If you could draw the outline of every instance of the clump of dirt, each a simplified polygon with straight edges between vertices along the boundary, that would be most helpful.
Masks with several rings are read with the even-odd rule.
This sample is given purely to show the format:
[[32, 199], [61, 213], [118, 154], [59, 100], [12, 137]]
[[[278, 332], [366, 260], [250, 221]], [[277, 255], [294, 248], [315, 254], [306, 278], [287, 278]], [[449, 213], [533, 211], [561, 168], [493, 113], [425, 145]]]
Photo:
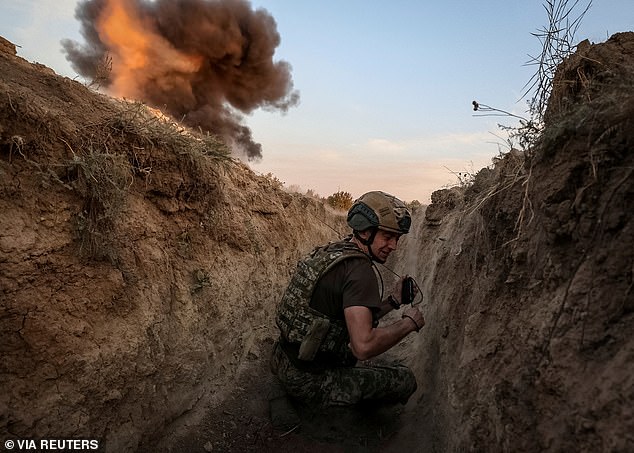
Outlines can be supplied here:
[[[386, 268], [415, 277], [422, 291], [426, 325], [419, 335], [411, 335], [385, 357], [409, 364], [418, 378], [418, 390], [404, 408], [384, 411], [350, 411], [323, 415], [300, 411], [303, 426], [289, 433], [274, 430], [267, 418], [268, 356], [276, 335], [272, 314], [298, 258], [316, 244], [339, 238], [346, 230], [344, 216], [328, 211], [319, 201], [283, 191], [275, 180], [257, 175], [230, 157], [222, 142], [186, 129], [141, 104], [117, 101], [15, 56], [15, 47], [0, 40], [0, 272], [3, 392], [0, 398], [0, 430], [3, 438], [99, 438], [104, 451], [387, 451], [632, 451], [634, 447], [632, 408], [634, 401], [634, 227], [630, 213], [634, 210], [634, 33], [622, 33], [601, 44], [582, 46], [558, 71], [544, 133], [534, 150], [509, 152], [475, 176], [473, 186], [435, 192], [431, 206], [415, 212], [411, 233], [403, 238]], [[386, 269], [382, 276], [386, 286], [396, 277]]]

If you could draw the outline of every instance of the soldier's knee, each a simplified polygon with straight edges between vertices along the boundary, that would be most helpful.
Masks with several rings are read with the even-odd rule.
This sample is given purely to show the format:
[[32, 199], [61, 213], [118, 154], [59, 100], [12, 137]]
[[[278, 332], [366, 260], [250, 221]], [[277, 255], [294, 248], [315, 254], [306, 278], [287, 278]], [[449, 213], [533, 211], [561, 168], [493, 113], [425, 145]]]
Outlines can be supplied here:
[[409, 368], [403, 366], [399, 368], [399, 376], [398, 380], [399, 384], [399, 391], [400, 397], [401, 402], [405, 403], [417, 389], [417, 383], [416, 378], [414, 374]]

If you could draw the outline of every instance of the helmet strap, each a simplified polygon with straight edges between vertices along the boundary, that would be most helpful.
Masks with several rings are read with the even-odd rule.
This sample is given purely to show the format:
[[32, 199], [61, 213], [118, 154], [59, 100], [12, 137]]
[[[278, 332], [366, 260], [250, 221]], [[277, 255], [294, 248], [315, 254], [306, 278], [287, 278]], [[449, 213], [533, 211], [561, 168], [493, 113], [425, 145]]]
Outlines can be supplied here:
[[367, 247], [368, 253], [373, 261], [379, 261], [377, 257], [373, 253], [371, 246], [377, 234], [378, 228], [372, 228], [370, 236], [366, 239], [362, 238], [358, 231], [356, 230], [353, 231], [355, 237], [359, 242]]

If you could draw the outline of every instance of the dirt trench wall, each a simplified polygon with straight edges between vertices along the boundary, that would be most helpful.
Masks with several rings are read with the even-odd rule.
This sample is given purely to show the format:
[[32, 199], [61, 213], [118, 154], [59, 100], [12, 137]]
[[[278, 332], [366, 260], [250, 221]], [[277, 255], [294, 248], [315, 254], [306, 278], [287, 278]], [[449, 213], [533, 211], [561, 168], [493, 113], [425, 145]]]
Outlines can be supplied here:
[[331, 212], [315, 199], [284, 192], [274, 179], [258, 176], [238, 162], [182, 152], [161, 144], [161, 136], [141, 134], [140, 128], [155, 124], [140, 114], [144, 107], [121, 104], [8, 53], [0, 53], [0, 325], [2, 336], [0, 372], [0, 432], [3, 438], [88, 438], [102, 440], [109, 452], [135, 451], [139, 443], [160, 431], [168, 422], [189, 409], [207, 392], [221, 398], [225, 389], [235, 386], [246, 363], [267, 358], [261, 355], [274, 338], [273, 309], [299, 256], [318, 243], [336, 238], [331, 226], [345, 232], [342, 216]]
[[[467, 193], [457, 190], [436, 192], [436, 201], [415, 218], [415, 232], [405, 240], [399, 258], [410, 273], [414, 268], [427, 300], [423, 307], [427, 322], [424, 332], [402, 350], [418, 376], [419, 389], [408, 407], [407, 422], [385, 451], [403, 451], [404, 447], [434, 452], [461, 451], [632, 451], [634, 447], [634, 320], [634, 158], [634, 34], [621, 34], [570, 59], [560, 73], [584, 76], [578, 84], [577, 104], [569, 104], [556, 116], [551, 117], [541, 142], [530, 153], [510, 152], [491, 169], [482, 169]], [[583, 64], [583, 70], [576, 71], [574, 65]]]

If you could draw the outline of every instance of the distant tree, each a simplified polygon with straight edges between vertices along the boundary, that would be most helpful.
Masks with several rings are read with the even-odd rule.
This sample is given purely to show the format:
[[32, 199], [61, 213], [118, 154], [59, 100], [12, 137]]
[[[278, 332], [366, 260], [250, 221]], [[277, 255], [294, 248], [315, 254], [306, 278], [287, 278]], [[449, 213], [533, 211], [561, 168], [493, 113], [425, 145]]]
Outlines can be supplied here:
[[415, 199], [416, 200], [410, 201], [412, 202], [407, 203], [408, 208], [413, 212], [422, 206], [421, 202]]
[[312, 189], [307, 189], [306, 194], [306, 196], [313, 198], [320, 199], [322, 199], [321, 198], [318, 193], [314, 192], [316, 191]]
[[352, 196], [349, 192], [339, 191], [332, 195], [327, 198], [327, 203], [331, 206], [336, 209], [344, 210], [348, 210], [352, 205], [354, 201]]
[[291, 193], [296, 193], [300, 194], [304, 192], [303, 191], [301, 187], [299, 185], [295, 184], [292, 184], [287, 187], [287, 191]]

